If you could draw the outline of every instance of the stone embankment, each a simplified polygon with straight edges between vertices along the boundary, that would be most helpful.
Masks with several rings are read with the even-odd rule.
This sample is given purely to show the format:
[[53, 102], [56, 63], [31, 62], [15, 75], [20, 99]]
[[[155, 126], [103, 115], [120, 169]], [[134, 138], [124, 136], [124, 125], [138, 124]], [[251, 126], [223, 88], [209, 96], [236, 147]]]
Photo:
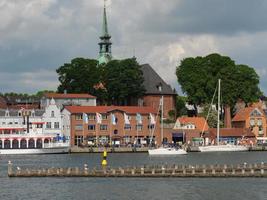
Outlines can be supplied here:
[[76, 167], [72, 168], [71, 167], [65, 168], [54, 168], [56, 167], [47, 168], [31, 169], [27, 168], [13, 167], [13, 163], [9, 162], [8, 167], [8, 176], [11, 177], [145, 177], [185, 177], [249, 177], [267, 177], [267, 164], [261, 163], [249, 164], [245, 163], [241, 165], [172, 165], [152, 166], [130, 167], [123, 167], [114, 168], [106, 167], [99, 169], [93, 168], [89, 169], [86, 163], [83, 168]]

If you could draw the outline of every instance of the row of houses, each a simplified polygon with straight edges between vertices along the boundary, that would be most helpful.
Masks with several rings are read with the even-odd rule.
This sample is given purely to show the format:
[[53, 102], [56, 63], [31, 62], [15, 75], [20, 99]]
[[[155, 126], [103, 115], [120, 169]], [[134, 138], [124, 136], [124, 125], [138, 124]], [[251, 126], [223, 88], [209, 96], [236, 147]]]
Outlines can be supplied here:
[[[168, 143], [185, 143], [195, 145], [214, 143], [216, 138], [216, 129], [209, 127], [205, 119], [200, 117], [181, 117], [177, 119], [175, 124], [170, 126], [164, 125], [163, 134], [161, 134], [161, 127], [158, 109], [148, 106], [97, 106], [95, 97], [88, 94], [54, 94], [47, 94], [42, 100], [42, 109], [27, 108], [13, 109], [0, 109], [0, 148], [3, 147], [4, 141], [9, 139], [8, 135], [24, 134], [26, 133], [36, 135], [42, 133], [56, 135], [70, 141], [71, 146], [92, 145], [141, 145], [145, 146], [151, 144], [156, 145], [160, 145], [162, 141]], [[253, 144], [266, 141], [266, 113], [259, 105], [254, 105], [240, 109], [231, 121], [232, 128], [220, 128], [220, 141], [230, 143], [242, 143]]]

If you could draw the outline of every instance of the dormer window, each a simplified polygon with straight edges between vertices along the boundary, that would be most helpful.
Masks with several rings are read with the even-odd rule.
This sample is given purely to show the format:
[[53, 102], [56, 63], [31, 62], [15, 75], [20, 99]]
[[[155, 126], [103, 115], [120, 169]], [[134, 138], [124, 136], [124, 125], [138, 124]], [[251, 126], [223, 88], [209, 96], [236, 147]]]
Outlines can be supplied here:
[[5, 117], [9, 117], [10, 115], [9, 110], [6, 110], [5, 113]]
[[157, 86], [158, 91], [161, 92], [162, 92], [162, 84], [160, 82]]
[[33, 117], [35, 117], [35, 112], [36, 111], [32, 110], [31, 115]]

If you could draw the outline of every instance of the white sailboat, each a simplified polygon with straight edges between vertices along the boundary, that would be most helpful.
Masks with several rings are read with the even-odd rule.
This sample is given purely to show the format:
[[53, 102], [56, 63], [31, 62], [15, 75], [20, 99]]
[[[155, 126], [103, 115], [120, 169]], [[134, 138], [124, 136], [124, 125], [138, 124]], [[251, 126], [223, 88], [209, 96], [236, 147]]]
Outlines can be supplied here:
[[200, 146], [199, 148], [200, 152], [226, 152], [243, 151], [248, 151], [248, 147], [239, 145], [229, 144], [221, 144], [219, 143], [220, 127], [219, 120], [220, 122], [220, 93], [221, 81], [219, 78], [218, 83], [218, 101], [217, 118], [217, 145]]
[[[161, 147], [154, 149], [149, 149], [148, 151], [149, 155], [154, 156], [167, 156], [184, 155], [188, 153], [183, 149], [171, 147], [165, 147], [162, 145]], [[163, 97], [162, 95], [160, 104], [161, 108], [161, 140], [163, 143]]]

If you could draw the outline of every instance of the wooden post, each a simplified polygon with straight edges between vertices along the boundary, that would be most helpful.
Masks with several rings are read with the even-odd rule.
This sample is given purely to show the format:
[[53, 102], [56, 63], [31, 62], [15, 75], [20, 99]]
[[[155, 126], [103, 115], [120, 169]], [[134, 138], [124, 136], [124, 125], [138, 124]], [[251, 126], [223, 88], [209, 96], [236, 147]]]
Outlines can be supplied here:
[[8, 176], [14, 175], [13, 174], [13, 165], [11, 161], [8, 161]]
[[162, 170], [162, 174], [165, 174], [165, 167], [163, 165], [161, 169]]
[[141, 171], [142, 176], [144, 173], [144, 168], [142, 166]]

